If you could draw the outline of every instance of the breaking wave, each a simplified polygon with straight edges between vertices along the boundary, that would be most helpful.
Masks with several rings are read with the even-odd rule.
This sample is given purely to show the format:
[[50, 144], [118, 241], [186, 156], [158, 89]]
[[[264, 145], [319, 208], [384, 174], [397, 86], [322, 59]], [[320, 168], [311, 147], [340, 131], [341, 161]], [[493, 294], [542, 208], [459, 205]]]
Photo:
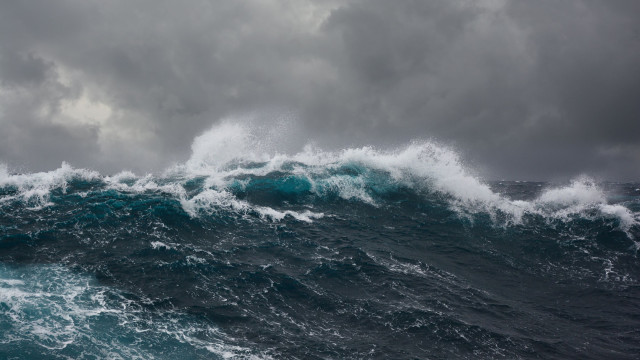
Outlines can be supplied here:
[[[340, 200], [355, 201], [377, 207], [386, 206], [388, 201], [404, 197], [439, 203], [471, 221], [476, 214], [487, 214], [498, 225], [520, 225], [528, 218], [535, 217], [551, 221], [570, 221], [576, 219], [612, 218], [617, 220], [619, 228], [631, 236], [630, 229], [638, 225], [639, 214], [623, 204], [610, 202], [602, 189], [592, 178], [582, 176], [563, 186], [544, 185], [538, 195], [529, 199], [515, 199], [495, 191], [491, 185], [469, 172], [455, 151], [445, 146], [429, 141], [416, 141], [396, 149], [382, 150], [372, 147], [350, 148], [338, 151], [326, 151], [310, 146], [295, 154], [279, 153], [250, 127], [235, 123], [225, 122], [194, 139], [190, 160], [168, 169], [163, 174], [139, 176], [127, 171], [111, 176], [103, 176], [94, 171], [74, 168], [65, 163], [54, 171], [26, 174], [10, 174], [6, 166], [0, 166], [0, 206], [19, 200], [32, 210], [51, 205], [50, 193], [71, 191], [84, 196], [93, 190], [106, 191], [113, 190], [128, 194], [161, 193], [177, 199], [186, 213], [193, 217], [228, 212], [243, 215], [252, 214], [269, 221], [279, 221], [287, 217], [310, 223], [326, 214], [312, 210], [315, 203]], [[297, 204], [297, 209], [282, 210], [283, 205]]]
[[18, 173], [0, 165], [0, 334], [0, 357], [161, 359], [192, 358], [637, 358], [640, 351], [637, 327], [639, 290], [640, 186], [635, 184], [599, 183], [584, 175], [564, 184], [483, 180], [465, 165], [456, 151], [433, 141], [415, 141], [393, 149], [363, 147], [329, 151], [310, 145], [297, 152], [279, 151], [283, 133], [227, 121], [194, 139], [190, 159], [156, 174], [138, 175], [128, 171], [107, 175], [65, 164], [50, 172]]

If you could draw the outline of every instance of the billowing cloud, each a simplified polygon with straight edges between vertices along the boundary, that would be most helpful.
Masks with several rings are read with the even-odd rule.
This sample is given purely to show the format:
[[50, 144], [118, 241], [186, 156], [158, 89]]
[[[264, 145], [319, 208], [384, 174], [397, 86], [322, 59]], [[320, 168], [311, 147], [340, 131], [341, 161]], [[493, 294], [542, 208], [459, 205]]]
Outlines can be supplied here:
[[61, 161], [111, 172], [126, 168], [142, 171], [156, 170], [187, 158], [192, 139], [222, 118], [252, 112], [272, 118], [280, 113], [295, 117], [297, 132], [288, 146], [300, 146], [309, 139], [327, 147], [371, 144], [385, 147], [428, 136], [453, 144], [489, 178], [558, 179], [584, 172], [612, 179], [637, 179], [640, 175], [640, 80], [640, 5], [635, 1], [439, 1], [370, 1], [239, 0], [175, 2], [163, 1], [66, 1], [48, 2], [25, 1], [0, 3], [0, 161], [34, 170], [56, 167]]

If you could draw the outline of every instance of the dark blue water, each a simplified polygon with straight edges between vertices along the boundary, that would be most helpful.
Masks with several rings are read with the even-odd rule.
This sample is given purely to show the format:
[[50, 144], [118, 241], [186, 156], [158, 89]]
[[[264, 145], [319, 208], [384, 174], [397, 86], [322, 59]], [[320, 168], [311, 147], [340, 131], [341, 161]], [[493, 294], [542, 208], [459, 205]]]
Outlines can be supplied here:
[[586, 177], [567, 184], [524, 182], [482, 182], [465, 172], [461, 165], [426, 145], [415, 146], [389, 154], [361, 148], [347, 152], [273, 158], [263, 161], [232, 161], [216, 167], [178, 167], [164, 174], [142, 177], [127, 173], [111, 177], [66, 166], [48, 173], [20, 174], [0, 168], [0, 358], [60, 359], [73, 358], [169, 359], [262, 358], [311, 359], [378, 358], [382, 359], [449, 358], [635, 359], [640, 357], [640, 263], [638, 259], [640, 184], [595, 183]]

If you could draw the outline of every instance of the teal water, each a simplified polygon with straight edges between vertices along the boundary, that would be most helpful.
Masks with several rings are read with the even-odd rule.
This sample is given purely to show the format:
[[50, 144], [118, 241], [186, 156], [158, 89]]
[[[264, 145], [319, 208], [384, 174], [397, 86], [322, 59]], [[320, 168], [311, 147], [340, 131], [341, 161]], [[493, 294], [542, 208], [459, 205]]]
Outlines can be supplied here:
[[213, 166], [185, 164], [158, 175], [139, 176], [124, 172], [110, 177], [65, 165], [51, 172], [21, 174], [0, 168], [0, 358], [30, 359], [321, 358], [519, 358], [632, 359], [640, 357], [640, 266], [638, 260], [640, 184], [597, 183], [584, 176], [564, 185], [535, 182], [484, 182], [469, 174], [445, 151], [425, 145], [412, 145], [400, 151], [386, 153], [366, 148], [341, 152], [232, 160]]

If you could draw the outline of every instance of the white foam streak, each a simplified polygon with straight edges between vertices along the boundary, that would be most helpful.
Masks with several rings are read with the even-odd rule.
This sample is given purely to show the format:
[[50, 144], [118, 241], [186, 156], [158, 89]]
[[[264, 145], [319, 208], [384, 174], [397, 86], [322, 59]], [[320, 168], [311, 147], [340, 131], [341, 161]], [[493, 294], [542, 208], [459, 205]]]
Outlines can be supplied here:
[[161, 180], [150, 174], [140, 178], [138, 178], [130, 185], [123, 181], [127, 180], [129, 181], [133, 180], [128, 173], [121, 173], [113, 177], [105, 177], [104, 181], [110, 189], [115, 189], [124, 192], [138, 194], [153, 192], [160, 192], [174, 195], [179, 198], [186, 197], [186, 192], [183, 186], [179, 182], [173, 181], [169, 181], [164, 184], [159, 184], [158, 181]]
[[[358, 200], [374, 205], [378, 205], [368, 191], [367, 171], [378, 171], [386, 173], [391, 180], [419, 191], [436, 192], [448, 195], [451, 207], [465, 217], [478, 212], [487, 212], [495, 219], [499, 213], [506, 216], [508, 223], [519, 224], [527, 214], [541, 216], [549, 220], [568, 221], [575, 215], [596, 211], [601, 216], [618, 218], [622, 230], [627, 231], [638, 222], [636, 216], [623, 205], [608, 205], [606, 197], [592, 179], [580, 177], [567, 186], [547, 189], [538, 198], [531, 201], [512, 200], [492, 191], [488, 185], [469, 172], [462, 162], [457, 152], [445, 146], [429, 141], [414, 142], [405, 147], [389, 150], [379, 150], [372, 147], [352, 148], [336, 151], [324, 151], [307, 145], [301, 152], [292, 155], [282, 154], [269, 154], [263, 150], [265, 143], [256, 141], [259, 137], [252, 128], [226, 121], [195, 139], [192, 149], [194, 153], [185, 166], [179, 168], [179, 172], [185, 172], [190, 176], [206, 176], [206, 187], [224, 189], [232, 181], [243, 176], [263, 176], [276, 172], [289, 173], [308, 180], [312, 191], [321, 197], [331, 191], [346, 200]], [[202, 208], [216, 204], [246, 212], [248, 204], [232, 200], [232, 194], [210, 190], [185, 203], [192, 213], [196, 203]], [[365, 173], [344, 175], [330, 172], [351, 165], [358, 165], [364, 168]], [[279, 219], [282, 214], [272, 214], [271, 219]], [[258, 162], [260, 166], [242, 166]], [[301, 164], [290, 169], [291, 164]]]
[[[38, 265], [23, 269], [0, 266], [0, 302], [2, 309], [0, 319], [0, 327], [7, 330], [7, 336], [0, 338], [0, 344], [13, 344], [28, 343], [50, 350], [62, 350], [71, 344], [86, 349], [88, 358], [135, 359], [153, 359], [158, 351], [151, 351], [154, 347], [161, 348], [171, 341], [170, 347], [189, 345], [223, 357], [244, 358], [257, 358], [249, 349], [228, 344], [226, 336], [217, 329], [176, 312], [168, 312], [151, 314], [114, 290], [97, 284], [90, 278], [59, 266], [44, 266]], [[205, 340], [200, 335], [204, 331], [210, 336]], [[148, 347], [137, 345], [149, 343]]]
[[16, 200], [20, 200], [26, 203], [33, 209], [39, 209], [50, 204], [49, 199], [51, 190], [59, 188], [65, 193], [69, 181], [75, 178], [89, 181], [97, 179], [101, 176], [96, 172], [84, 169], [75, 169], [65, 162], [63, 162], [60, 168], [52, 171], [26, 174], [10, 174], [5, 164], [0, 164], [0, 187], [15, 187], [17, 190], [17, 195], [0, 197], [0, 203]]
[[[192, 156], [183, 164], [172, 167], [161, 176], [148, 175], [139, 177], [129, 171], [102, 178], [107, 188], [135, 194], [158, 192], [170, 194], [179, 200], [185, 211], [192, 217], [229, 210], [244, 215], [254, 214], [263, 219], [279, 221], [289, 216], [302, 221], [310, 221], [323, 215], [311, 212], [282, 211], [267, 207], [254, 205], [235, 197], [229, 189], [251, 177], [259, 177], [279, 173], [305, 180], [309, 183], [311, 193], [321, 197], [331, 193], [347, 200], [356, 200], [378, 206], [371, 190], [371, 180], [379, 173], [384, 174], [386, 185], [410, 187], [421, 194], [443, 193], [451, 208], [463, 216], [471, 218], [474, 213], [485, 212], [495, 219], [506, 219], [507, 224], [520, 224], [527, 215], [541, 216], [549, 220], [569, 221], [577, 215], [589, 217], [595, 212], [597, 216], [619, 219], [621, 230], [626, 231], [639, 224], [638, 215], [622, 205], [609, 204], [603, 191], [588, 177], [580, 177], [568, 185], [544, 190], [538, 198], [528, 201], [510, 199], [497, 193], [465, 167], [456, 151], [431, 141], [417, 141], [396, 149], [382, 150], [371, 147], [351, 148], [338, 151], [325, 151], [309, 145], [296, 154], [277, 153], [278, 143], [268, 143], [275, 137], [258, 128], [227, 120], [222, 122], [196, 138], [192, 145]], [[98, 178], [99, 174], [86, 170], [74, 169], [64, 162], [59, 169], [49, 172], [19, 175], [11, 175], [5, 166], [0, 165], [0, 187], [15, 186], [17, 193], [0, 197], [0, 208], [4, 202], [19, 199], [36, 209], [48, 204], [51, 190], [58, 187], [65, 191], [68, 180], [75, 177], [90, 180]], [[204, 185], [194, 194], [186, 190], [185, 185], [192, 179], [203, 179]]]
[[[343, 199], [357, 199], [375, 205], [374, 199], [366, 192], [366, 179], [359, 177], [335, 175], [328, 175], [327, 171], [351, 164], [359, 164], [368, 169], [384, 171], [393, 179], [411, 186], [428, 181], [430, 188], [453, 195], [457, 200], [467, 203], [500, 203], [501, 199], [488, 186], [469, 174], [455, 151], [435, 143], [425, 141], [413, 143], [403, 148], [385, 151], [378, 150], [372, 147], [352, 148], [336, 151], [324, 151], [307, 145], [303, 151], [292, 155], [280, 154], [269, 154], [264, 149], [274, 147], [256, 140], [260, 138], [251, 127], [225, 121], [196, 138], [192, 147], [193, 153], [191, 157], [180, 171], [185, 171], [192, 176], [207, 176], [207, 186], [220, 188], [225, 186], [228, 180], [244, 175], [263, 176], [276, 171], [283, 171], [284, 164], [299, 163], [305, 166], [293, 168], [293, 173], [307, 178], [318, 195], [324, 195], [327, 190], [336, 191]], [[261, 162], [260, 167], [229, 166], [233, 163], [243, 164]]]
[[227, 191], [223, 190], [207, 189], [190, 199], [182, 198], [181, 203], [183, 208], [191, 217], [197, 217], [201, 211], [209, 214], [218, 213], [222, 210], [230, 210], [236, 213], [247, 215], [253, 212], [257, 213], [260, 218], [275, 221], [282, 221], [285, 217], [290, 216], [300, 221], [310, 222], [314, 219], [323, 218], [323, 213], [315, 213], [310, 211], [298, 212], [289, 210], [283, 211], [279, 211], [269, 207], [252, 205], [246, 201], [238, 200], [234, 195]]
[[627, 208], [621, 205], [615, 204], [608, 204], [604, 192], [596, 185], [595, 181], [585, 176], [582, 176], [572, 181], [568, 186], [547, 189], [535, 200], [530, 205], [531, 209], [527, 209], [531, 212], [542, 214], [548, 217], [564, 220], [568, 220], [573, 216], [579, 215], [586, 218], [590, 217], [588, 213], [594, 211], [600, 216], [619, 219], [620, 224], [620, 228], [627, 233], [632, 226], [638, 225], [638, 221], [632, 212]]

